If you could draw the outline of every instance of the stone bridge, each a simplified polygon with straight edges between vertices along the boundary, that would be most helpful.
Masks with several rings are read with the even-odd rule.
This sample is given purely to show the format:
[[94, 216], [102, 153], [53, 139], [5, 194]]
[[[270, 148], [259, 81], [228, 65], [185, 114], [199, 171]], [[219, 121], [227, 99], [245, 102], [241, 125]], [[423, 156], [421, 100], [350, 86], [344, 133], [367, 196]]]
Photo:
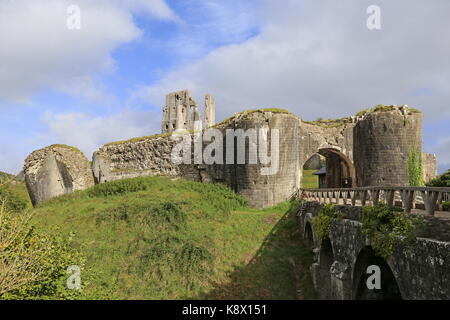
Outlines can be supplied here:
[[[424, 299], [450, 299], [450, 213], [440, 211], [442, 199], [450, 193], [450, 188], [385, 188], [373, 188], [300, 190], [297, 196], [304, 201], [298, 215], [301, 232], [315, 253], [315, 262], [311, 267], [314, 283], [320, 299], [346, 300], [359, 299], [403, 299], [407, 300]], [[374, 254], [370, 241], [361, 234], [362, 206], [374, 204], [383, 200], [391, 205], [403, 207], [407, 213], [423, 215], [427, 222], [427, 229], [416, 240], [413, 246], [407, 248], [399, 242], [391, 256], [386, 260]], [[344, 218], [332, 220], [329, 237], [319, 243], [312, 222], [313, 217], [317, 215], [325, 203], [334, 203]], [[373, 264], [381, 269], [381, 290], [369, 290], [365, 283], [370, 275], [366, 269]]]

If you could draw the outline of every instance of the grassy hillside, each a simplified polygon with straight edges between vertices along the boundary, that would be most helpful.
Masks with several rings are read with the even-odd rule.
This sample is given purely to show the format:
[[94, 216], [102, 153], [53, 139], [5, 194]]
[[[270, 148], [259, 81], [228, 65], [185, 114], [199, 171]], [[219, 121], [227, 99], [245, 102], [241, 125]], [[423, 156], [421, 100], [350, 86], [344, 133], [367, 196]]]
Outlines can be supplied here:
[[57, 198], [42, 204], [36, 208], [33, 222], [38, 228], [54, 232], [52, 226], [57, 226], [66, 235], [73, 233], [73, 245], [81, 250], [87, 259], [86, 266], [81, 275], [84, 287], [82, 296], [119, 299], [310, 299], [315, 297], [309, 272], [309, 266], [312, 262], [312, 254], [304, 245], [297, 230], [296, 220], [297, 202], [284, 203], [270, 209], [256, 210], [248, 208], [245, 200], [224, 186], [190, 182], [182, 179], [174, 181], [161, 177], [150, 177], [125, 180], [102, 184], [91, 189]]

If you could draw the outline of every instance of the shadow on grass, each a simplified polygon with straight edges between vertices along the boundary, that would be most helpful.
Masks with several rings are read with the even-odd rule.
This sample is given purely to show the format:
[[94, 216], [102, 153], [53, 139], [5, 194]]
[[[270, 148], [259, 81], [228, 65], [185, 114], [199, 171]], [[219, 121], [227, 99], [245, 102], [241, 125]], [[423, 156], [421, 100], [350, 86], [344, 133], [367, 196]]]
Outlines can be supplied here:
[[225, 283], [216, 283], [213, 289], [197, 298], [204, 299], [215, 299], [219, 300], [226, 299], [232, 300], [236, 299], [277, 300], [316, 299], [316, 295], [309, 270], [309, 268], [313, 261], [313, 254], [301, 237], [297, 221], [297, 213], [300, 207], [298, 202], [292, 201], [289, 209], [273, 228], [254, 257], [250, 257], [248, 264], [243, 267], [237, 267], [229, 276], [229, 280]]

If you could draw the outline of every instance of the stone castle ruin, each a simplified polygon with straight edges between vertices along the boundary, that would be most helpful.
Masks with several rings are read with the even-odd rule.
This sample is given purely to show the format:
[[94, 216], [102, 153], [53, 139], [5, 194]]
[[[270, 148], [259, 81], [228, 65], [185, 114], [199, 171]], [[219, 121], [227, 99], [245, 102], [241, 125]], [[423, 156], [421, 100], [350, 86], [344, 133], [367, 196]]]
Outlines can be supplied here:
[[[423, 158], [424, 177], [427, 181], [436, 176], [436, 157], [422, 153], [422, 114], [405, 106], [392, 106], [375, 109], [356, 116], [335, 120], [307, 122], [283, 109], [265, 109], [240, 112], [219, 124], [215, 124], [215, 100], [210, 94], [205, 97], [203, 125], [197, 105], [187, 90], [168, 94], [163, 109], [162, 134], [106, 144], [94, 153], [91, 166], [86, 158], [70, 147], [52, 146], [32, 154], [26, 159], [24, 171], [29, 192], [34, 204], [59, 195], [86, 188], [95, 184], [121, 179], [143, 176], [161, 175], [203, 182], [223, 183], [248, 199], [250, 206], [259, 208], [272, 206], [289, 198], [302, 184], [303, 166], [313, 157], [325, 157], [325, 166], [322, 187], [405, 186], [409, 184], [407, 169], [408, 158], [412, 151], [418, 152]], [[174, 164], [171, 158], [172, 149], [178, 143], [170, 136], [177, 131], [200, 131], [199, 122], [204, 129], [212, 127], [223, 132], [224, 138], [227, 129], [267, 129], [269, 133], [267, 143], [272, 144], [270, 132], [276, 128], [279, 132], [279, 171], [272, 175], [260, 175], [262, 164], [210, 164]], [[248, 141], [245, 151], [246, 160], [254, 151], [248, 144], [261, 141]]]
[[[195, 130], [202, 130], [203, 124], [200, 126], [201, 119], [197, 103], [192, 98], [188, 90], [185, 91], [175, 92], [166, 95], [166, 104], [163, 108], [163, 116], [161, 133], [169, 133], [182, 130], [192, 131]], [[215, 123], [215, 102], [214, 97], [209, 94], [205, 96], [204, 115], [204, 127], [207, 128], [212, 127]]]

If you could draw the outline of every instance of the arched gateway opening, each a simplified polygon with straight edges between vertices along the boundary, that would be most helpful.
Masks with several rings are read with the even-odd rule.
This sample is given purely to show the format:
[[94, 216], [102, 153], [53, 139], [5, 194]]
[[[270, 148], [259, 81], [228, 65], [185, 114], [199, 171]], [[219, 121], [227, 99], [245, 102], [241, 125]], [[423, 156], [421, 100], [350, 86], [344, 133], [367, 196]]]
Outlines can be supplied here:
[[[354, 165], [350, 159], [338, 149], [334, 148], [323, 148], [318, 150], [318, 152], [310, 157], [303, 165], [302, 186], [305, 188], [351, 188], [356, 186], [356, 173]], [[315, 170], [311, 170], [311, 164], [316, 163]]]
[[[353, 299], [358, 300], [401, 300], [402, 298], [400, 290], [393, 273], [389, 266], [383, 258], [376, 256], [372, 248], [370, 247], [366, 247], [359, 253], [355, 266], [353, 276]], [[369, 266], [378, 266], [380, 269], [381, 284], [380, 289], [369, 289], [367, 283], [368, 278], [374, 273], [368, 273], [367, 270]]]

